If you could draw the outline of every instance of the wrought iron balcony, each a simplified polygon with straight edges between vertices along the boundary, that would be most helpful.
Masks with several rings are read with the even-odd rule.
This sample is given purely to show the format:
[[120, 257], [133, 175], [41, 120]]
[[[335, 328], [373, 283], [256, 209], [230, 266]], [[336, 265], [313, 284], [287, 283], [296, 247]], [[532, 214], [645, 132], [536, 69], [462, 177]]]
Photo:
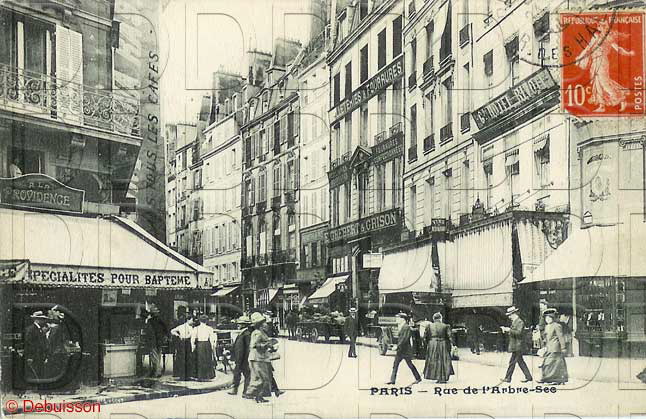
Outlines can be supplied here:
[[396, 123], [391, 126], [389, 132], [389, 136], [391, 137], [403, 131], [403, 124], [401, 121]]
[[375, 135], [374, 139], [374, 143], [375, 145], [378, 144], [386, 139], [386, 131], [382, 131]]
[[139, 99], [105, 90], [101, 90], [63, 80], [52, 76], [5, 65], [0, 65], [0, 107], [12, 112], [23, 113], [49, 120], [59, 121], [67, 124], [97, 128], [118, 134], [141, 137], [140, 126], [140, 108]]
[[434, 150], [435, 148], [435, 144], [434, 135], [433, 133], [424, 138], [423, 143], [423, 149], [424, 153], [426, 153]]

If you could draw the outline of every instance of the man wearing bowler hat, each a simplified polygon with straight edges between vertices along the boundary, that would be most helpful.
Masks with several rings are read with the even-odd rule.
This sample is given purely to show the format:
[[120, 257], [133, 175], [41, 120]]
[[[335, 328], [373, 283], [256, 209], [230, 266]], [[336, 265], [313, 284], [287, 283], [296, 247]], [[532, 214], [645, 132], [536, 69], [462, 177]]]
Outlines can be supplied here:
[[385, 384], [395, 385], [398, 368], [402, 360], [405, 360], [415, 379], [414, 385], [421, 382], [421, 377], [418, 371], [412, 361], [413, 353], [413, 349], [411, 343], [411, 331], [408, 322], [408, 315], [404, 313], [397, 314], [398, 332], [398, 341], [397, 350], [392, 370], [390, 381]]
[[507, 372], [502, 381], [509, 383], [511, 380], [516, 364], [518, 364], [526, 378], [521, 382], [531, 382], [533, 379], [531, 374], [523, 358], [523, 345], [524, 323], [517, 313], [520, 310], [514, 306], [508, 308], [506, 313], [512, 322], [511, 327], [502, 326], [501, 329], [505, 332], [509, 332], [509, 342], [508, 349], [511, 355]]
[[251, 374], [248, 358], [249, 358], [251, 334], [253, 330], [251, 327], [251, 320], [249, 316], [243, 315], [235, 321], [245, 329], [236, 337], [233, 349], [233, 354], [235, 362], [235, 367], [233, 373], [233, 384], [231, 390], [227, 393], [231, 395], [236, 395], [240, 384], [242, 375], [244, 375], [244, 382], [242, 394], [243, 398], [253, 398], [247, 395], [247, 390], [250, 382]]
[[34, 322], [25, 329], [24, 340], [24, 357], [26, 361], [25, 372], [25, 377], [27, 380], [42, 379], [44, 378], [46, 364], [49, 356], [50, 348], [48, 333], [49, 333], [48, 318], [43, 311], [36, 311], [29, 317]]

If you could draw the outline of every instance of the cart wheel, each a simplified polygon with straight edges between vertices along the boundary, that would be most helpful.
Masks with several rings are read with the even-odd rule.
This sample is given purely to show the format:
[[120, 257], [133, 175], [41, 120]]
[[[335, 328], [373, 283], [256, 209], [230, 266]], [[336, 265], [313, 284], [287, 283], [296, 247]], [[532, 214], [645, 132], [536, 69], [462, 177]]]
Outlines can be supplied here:
[[303, 337], [303, 330], [301, 327], [297, 327], [295, 331], [295, 334], [297, 341], [302, 341]]
[[310, 340], [312, 343], [316, 343], [319, 337], [319, 332], [317, 328], [315, 327], [311, 329]]
[[380, 355], [385, 356], [388, 350], [388, 346], [389, 346], [385, 339], [383, 335], [381, 336], [380, 337], [378, 343], [378, 347]]

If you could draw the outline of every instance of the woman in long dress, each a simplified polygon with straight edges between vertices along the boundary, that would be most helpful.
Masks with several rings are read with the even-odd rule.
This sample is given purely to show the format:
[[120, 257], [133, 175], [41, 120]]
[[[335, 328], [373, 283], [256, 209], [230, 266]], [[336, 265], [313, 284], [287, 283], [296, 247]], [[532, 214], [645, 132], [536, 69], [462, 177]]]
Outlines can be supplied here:
[[540, 368], [542, 369], [542, 378], [539, 382], [557, 385], [565, 384], [568, 380], [568, 374], [567, 367], [564, 355], [567, 347], [562, 327], [556, 320], [556, 309], [548, 309], [543, 314], [546, 323], [545, 330], [545, 350], [543, 363]]
[[605, 105], [612, 106], [620, 106], [619, 112], [624, 110], [626, 106], [626, 96], [630, 91], [611, 78], [609, 56], [615, 51], [620, 54], [630, 56], [635, 54], [634, 51], [626, 50], [618, 45], [618, 40], [628, 38], [628, 35], [619, 32], [610, 28], [607, 20], [602, 20], [597, 25], [597, 30], [592, 37], [589, 44], [585, 47], [577, 57], [577, 64], [580, 68], [589, 70], [592, 92], [587, 103], [599, 105], [593, 112], [605, 112]]
[[193, 370], [191, 340], [193, 328], [193, 321], [191, 317], [187, 317], [186, 321], [171, 330], [170, 333], [177, 338], [177, 342], [175, 350], [175, 355], [173, 367], [173, 376], [178, 378], [180, 380], [185, 381], [189, 379]]
[[214, 356], [217, 340], [217, 336], [214, 329], [207, 325], [208, 316], [202, 314], [199, 319], [199, 324], [193, 328], [191, 338], [191, 344], [194, 355], [195, 368], [196, 378], [200, 381], [206, 381], [215, 378], [215, 360]]
[[448, 324], [443, 323], [442, 316], [439, 312], [433, 315], [433, 323], [429, 324], [425, 332], [425, 338], [427, 342], [427, 355], [424, 370], [424, 379], [437, 380], [437, 383], [444, 383], [448, 382], [450, 375], [454, 375], [451, 359], [451, 352], [452, 344], [451, 329]]
[[264, 315], [258, 312], [254, 312], [251, 317], [251, 321], [253, 329], [250, 340], [249, 362], [251, 371], [251, 381], [247, 393], [250, 396], [254, 397], [257, 403], [262, 403], [269, 402], [263, 396], [271, 393], [272, 375], [271, 356], [271, 352], [272, 347], [270, 339], [264, 331], [265, 327], [266, 319]]

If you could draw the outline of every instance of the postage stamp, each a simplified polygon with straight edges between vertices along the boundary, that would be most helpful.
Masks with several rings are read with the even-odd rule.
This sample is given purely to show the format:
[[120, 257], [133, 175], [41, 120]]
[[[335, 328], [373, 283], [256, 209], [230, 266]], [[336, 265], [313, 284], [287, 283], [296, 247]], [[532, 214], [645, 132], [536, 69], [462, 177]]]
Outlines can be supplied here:
[[576, 13], [566, 12], [560, 14], [562, 52], [562, 108], [575, 116], [644, 116], [644, 14], [639, 12], [615, 12]]

